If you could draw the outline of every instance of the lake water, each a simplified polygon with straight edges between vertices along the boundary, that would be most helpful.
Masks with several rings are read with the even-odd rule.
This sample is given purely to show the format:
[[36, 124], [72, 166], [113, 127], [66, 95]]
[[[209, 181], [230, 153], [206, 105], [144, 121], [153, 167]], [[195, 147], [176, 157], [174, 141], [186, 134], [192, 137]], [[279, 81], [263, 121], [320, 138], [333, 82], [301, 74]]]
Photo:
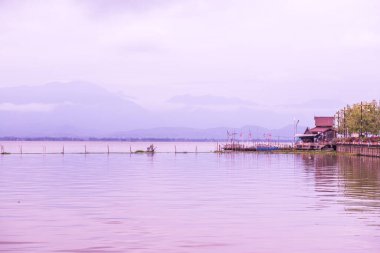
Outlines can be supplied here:
[[371, 253], [380, 252], [380, 159], [325, 155], [261, 154], [236, 154], [193, 153], [189, 154], [144, 154], [36, 155], [0, 155], [0, 251], [5, 252], [155, 252], [175, 253], [179, 252], [268, 253], [320, 252]]

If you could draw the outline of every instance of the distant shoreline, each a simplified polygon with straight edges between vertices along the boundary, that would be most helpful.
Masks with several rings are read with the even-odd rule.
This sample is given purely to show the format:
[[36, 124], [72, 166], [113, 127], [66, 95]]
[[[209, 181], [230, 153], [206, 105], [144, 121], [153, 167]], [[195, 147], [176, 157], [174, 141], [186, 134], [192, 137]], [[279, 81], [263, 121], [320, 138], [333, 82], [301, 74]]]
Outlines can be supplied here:
[[[227, 142], [230, 140], [224, 139], [198, 139], [176, 138], [99, 138], [91, 137], [87, 138], [69, 137], [0, 137], [0, 141], [95, 141], [93, 142], [99, 141], [122, 142]], [[242, 140], [239, 142], [268, 142], [266, 139], [255, 139], [253, 140]], [[279, 140], [271, 140], [270, 142], [292, 142], [292, 139], [281, 139]]]

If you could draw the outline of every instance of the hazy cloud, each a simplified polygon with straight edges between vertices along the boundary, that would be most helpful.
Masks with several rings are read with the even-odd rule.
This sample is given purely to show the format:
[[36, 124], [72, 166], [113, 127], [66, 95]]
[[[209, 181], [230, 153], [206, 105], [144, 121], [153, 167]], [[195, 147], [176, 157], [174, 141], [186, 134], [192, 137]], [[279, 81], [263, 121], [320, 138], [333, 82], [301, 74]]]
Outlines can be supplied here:
[[217, 96], [209, 95], [197, 96], [191, 95], [185, 94], [187, 95], [180, 95], [173, 97], [172, 98], [168, 100], [168, 102], [186, 105], [254, 105], [254, 103], [253, 102], [234, 97], [229, 97]]
[[372, 100], [379, 94], [380, 73], [378, 69], [380, 62], [380, 2], [376, 0], [322, 0], [318, 1], [298, 0], [283, 1], [279, 0], [258, 1], [244, 0], [229, 1], [225, 0], [145, 0], [85, 0], [49, 1], [36, 0], [24, 1], [2, 1], [0, 11], [0, 86], [37, 85], [53, 81], [88, 80], [112, 91], [122, 91], [149, 108], [163, 108], [169, 98], [184, 94], [208, 94], [219, 97], [234, 97], [246, 101], [254, 101], [260, 104], [297, 104], [302, 99], [322, 99], [350, 101]]
[[153, 9], [158, 8], [175, 3], [176, 2], [185, 1], [187, 0], [81, 0], [80, 3], [84, 6], [95, 12], [99, 15], [106, 15], [125, 12], [142, 11], [148, 11]]
[[334, 113], [334, 109], [338, 109], [344, 106], [346, 104], [338, 99], [335, 100], [331, 99], [312, 99], [314, 100], [310, 100], [303, 102], [288, 104], [278, 105], [278, 107], [285, 107], [289, 108], [293, 110], [295, 109], [302, 110], [330, 110]]
[[59, 104], [50, 104], [36, 103], [22, 104], [4, 103], [0, 103], [0, 111], [9, 112], [50, 112], [54, 110], [58, 105]]

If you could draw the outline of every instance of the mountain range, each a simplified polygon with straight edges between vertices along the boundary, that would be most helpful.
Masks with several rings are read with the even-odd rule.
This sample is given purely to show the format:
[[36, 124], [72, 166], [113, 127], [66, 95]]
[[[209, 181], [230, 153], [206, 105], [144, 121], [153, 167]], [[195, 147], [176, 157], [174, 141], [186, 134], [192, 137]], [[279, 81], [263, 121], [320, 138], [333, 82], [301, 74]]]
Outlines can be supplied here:
[[[83, 82], [56, 82], [38, 86], [0, 87], [0, 136], [35, 137], [57, 137], [138, 138], [171, 138], [194, 139], [225, 139], [227, 131], [236, 131], [239, 136], [241, 131], [246, 137], [250, 131], [253, 138], [264, 138], [264, 134], [271, 133], [273, 137], [290, 138], [294, 135], [293, 117], [289, 113], [277, 112], [273, 110], [257, 108], [255, 104], [247, 101], [241, 101], [235, 98], [218, 98], [214, 96], [208, 101], [206, 96], [196, 99], [187, 95], [182, 97], [187, 105], [177, 107], [182, 100], [180, 95], [170, 100], [176, 102], [176, 108], [169, 110], [148, 110], [122, 94], [114, 93], [94, 84]], [[234, 104], [230, 109], [217, 109], [223, 107], [223, 102], [227, 105]], [[209, 106], [213, 101], [218, 104], [213, 108]], [[197, 106], [189, 106], [190, 101]], [[303, 131], [304, 126], [297, 128]], [[314, 115], [308, 115], [311, 119]], [[198, 104], [207, 104], [203, 106]]]

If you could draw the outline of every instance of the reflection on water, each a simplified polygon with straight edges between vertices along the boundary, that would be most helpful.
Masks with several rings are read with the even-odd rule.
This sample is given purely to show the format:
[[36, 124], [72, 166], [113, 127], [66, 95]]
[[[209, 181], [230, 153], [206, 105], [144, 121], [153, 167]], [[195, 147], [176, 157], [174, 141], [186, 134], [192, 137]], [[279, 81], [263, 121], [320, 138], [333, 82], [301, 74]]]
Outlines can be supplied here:
[[330, 155], [228, 154], [134, 154], [130, 155], [47, 155], [24, 155], [0, 156], [0, 251], [10, 252], [244, 252], [380, 252], [380, 159]]
[[340, 175], [343, 177], [345, 182], [344, 187], [344, 192], [346, 196], [352, 197], [358, 199], [367, 200], [371, 201], [373, 205], [377, 203], [376, 200], [380, 199], [379, 189], [380, 187], [380, 159], [376, 158], [364, 157], [338, 157], [339, 171]]
[[[329, 197], [321, 200], [326, 201], [337, 201], [346, 206], [346, 212], [373, 212], [380, 216], [380, 159], [369, 157], [343, 156], [334, 155], [302, 155], [302, 160], [307, 171], [315, 174], [315, 189], [319, 196]], [[380, 220], [375, 222], [380, 224]]]

